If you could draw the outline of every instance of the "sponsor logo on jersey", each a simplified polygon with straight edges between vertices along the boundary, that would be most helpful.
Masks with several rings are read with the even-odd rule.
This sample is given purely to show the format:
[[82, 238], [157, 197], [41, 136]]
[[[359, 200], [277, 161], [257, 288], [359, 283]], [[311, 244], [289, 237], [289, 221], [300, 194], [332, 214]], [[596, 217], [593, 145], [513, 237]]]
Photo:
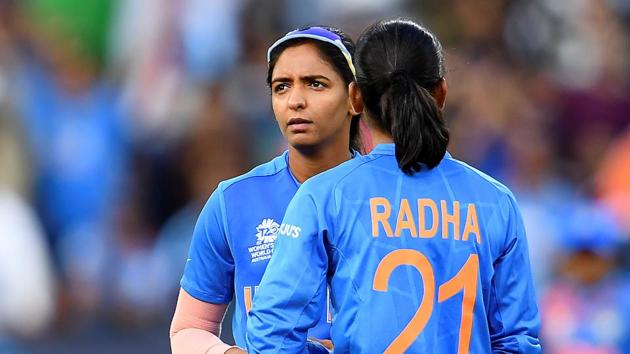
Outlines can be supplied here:
[[252, 263], [253, 263], [270, 259], [273, 252], [274, 245], [280, 225], [271, 218], [265, 218], [256, 228], [256, 236], [257, 240], [255, 245], [248, 248], [251, 258]]
[[297, 238], [300, 236], [301, 228], [297, 226], [289, 224], [285, 224], [283, 223], [280, 227], [278, 233], [280, 235], [288, 236], [290, 237]]

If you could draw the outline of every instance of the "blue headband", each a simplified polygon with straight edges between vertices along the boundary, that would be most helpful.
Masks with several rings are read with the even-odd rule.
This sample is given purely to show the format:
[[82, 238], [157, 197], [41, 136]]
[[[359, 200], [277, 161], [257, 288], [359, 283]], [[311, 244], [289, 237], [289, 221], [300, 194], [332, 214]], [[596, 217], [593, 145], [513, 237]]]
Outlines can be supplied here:
[[289, 32], [284, 36], [276, 41], [268, 50], [267, 55], [268, 65], [271, 60], [271, 54], [274, 49], [282, 43], [292, 39], [301, 38], [307, 38], [321, 41], [329, 43], [338, 48], [344, 56], [353, 75], [356, 79], [356, 72], [353, 64], [351, 55], [350, 53], [343, 43], [340, 36], [322, 27], [310, 27], [304, 30], [296, 30]]

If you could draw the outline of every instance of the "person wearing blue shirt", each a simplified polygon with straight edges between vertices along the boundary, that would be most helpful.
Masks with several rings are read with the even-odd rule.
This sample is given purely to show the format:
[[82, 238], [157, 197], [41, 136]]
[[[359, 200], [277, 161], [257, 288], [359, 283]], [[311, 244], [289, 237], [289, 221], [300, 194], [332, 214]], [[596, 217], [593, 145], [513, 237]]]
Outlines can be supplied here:
[[374, 23], [359, 39], [355, 59], [357, 79], [366, 109], [365, 114], [376, 147], [370, 154], [351, 160], [308, 180], [291, 201], [279, 230], [274, 253], [261, 282], [248, 318], [247, 344], [249, 353], [304, 353], [307, 330], [316, 323], [329, 284], [333, 309], [332, 338], [335, 353], [540, 353], [539, 316], [529, 262], [526, 235], [515, 199], [509, 189], [485, 174], [455, 159], [446, 151], [449, 135], [442, 114], [447, 90], [441, 46], [433, 34], [412, 21], [398, 19]]
[[[245, 347], [246, 316], [261, 278], [274, 249], [274, 242], [287, 206], [302, 182], [357, 155], [360, 146], [359, 117], [362, 107], [351, 57], [354, 50], [354, 43], [337, 28], [309, 27], [290, 32], [272, 45], [268, 52], [268, 73], [267, 82], [270, 86], [272, 106], [279, 127], [289, 144], [287, 152], [241, 176], [220, 183], [201, 212], [195, 228], [189, 254], [181, 282], [181, 289], [171, 328], [171, 345], [174, 353], [239, 353], [242, 349], [222, 343], [218, 337], [219, 327], [228, 303], [235, 298], [235, 312], [232, 325], [234, 338], [238, 346]], [[309, 334], [318, 339], [330, 339], [330, 316], [327, 312], [327, 298], [322, 296], [317, 317]], [[311, 345], [315, 350], [324, 348], [314, 341]]]

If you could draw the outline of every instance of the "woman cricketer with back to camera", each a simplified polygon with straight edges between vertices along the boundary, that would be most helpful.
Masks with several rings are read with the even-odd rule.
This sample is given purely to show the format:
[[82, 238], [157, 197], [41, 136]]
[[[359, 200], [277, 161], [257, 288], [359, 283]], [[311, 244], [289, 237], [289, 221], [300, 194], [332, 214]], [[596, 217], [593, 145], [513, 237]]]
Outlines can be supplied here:
[[[359, 116], [363, 108], [356, 83], [352, 57], [354, 45], [347, 35], [335, 28], [323, 27], [309, 27], [287, 33], [268, 49], [268, 71], [267, 82], [270, 86], [272, 106], [278, 125], [289, 145], [287, 152], [245, 174], [220, 183], [209, 199], [198, 218], [182, 280], [178, 302], [171, 326], [171, 346], [174, 353], [244, 353], [247, 314], [274, 247], [274, 242], [287, 206], [301, 183], [321, 172], [360, 155]], [[309, 336], [325, 340], [330, 338], [330, 315], [327, 311], [327, 297], [322, 297]], [[219, 339], [219, 329], [228, 303], [235, 297], [235, 310], [232, 326], [237, 347], [228, 346]], [[320, 342], [310, 341], [307, 347], [313, 352], [324, 349]]]
[[324, 295], [328, 281], [334, 313], [331, 332], [335, 353], [540, 353], [539, 315], [530, 268], [525, 230], [515, 198], [509, 189], [492, 178], [454, 158], [446, 151], [449, 135], [442, 114], [447, 92], [441, 46], [433, 34], [412, 21], [398, 19], [376, 22], [358, 39], [355, 57], [358, 84], [365, 103], [365, 114], [375, 147], [370, 154], [353, 159], [312, 178], [302, 185], [288, 207], [271, 260], [263, 277], [248, 320], [247, 345], [250, 353], [301, 353], [305, 347], [306, 330], [317, 321], [322, 305], [315, 300]]

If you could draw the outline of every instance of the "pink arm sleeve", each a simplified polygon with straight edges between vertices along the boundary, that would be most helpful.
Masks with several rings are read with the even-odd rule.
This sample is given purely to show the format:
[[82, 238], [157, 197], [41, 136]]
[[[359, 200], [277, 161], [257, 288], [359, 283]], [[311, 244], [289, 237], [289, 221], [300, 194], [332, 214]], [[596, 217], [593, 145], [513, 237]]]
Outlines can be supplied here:
[[223, 354], [229, 349], [234, 347], [222, 342], [219, 338], [220, 325], [226, 310], [228, 304], [217, 304], [207, 303], [194, 298], [182, 289], [180, 289], [179, 297], [171, 325], [170, 331], [171, 349], [174, 354], [191, 354], [195, 353], [210, 354]]

